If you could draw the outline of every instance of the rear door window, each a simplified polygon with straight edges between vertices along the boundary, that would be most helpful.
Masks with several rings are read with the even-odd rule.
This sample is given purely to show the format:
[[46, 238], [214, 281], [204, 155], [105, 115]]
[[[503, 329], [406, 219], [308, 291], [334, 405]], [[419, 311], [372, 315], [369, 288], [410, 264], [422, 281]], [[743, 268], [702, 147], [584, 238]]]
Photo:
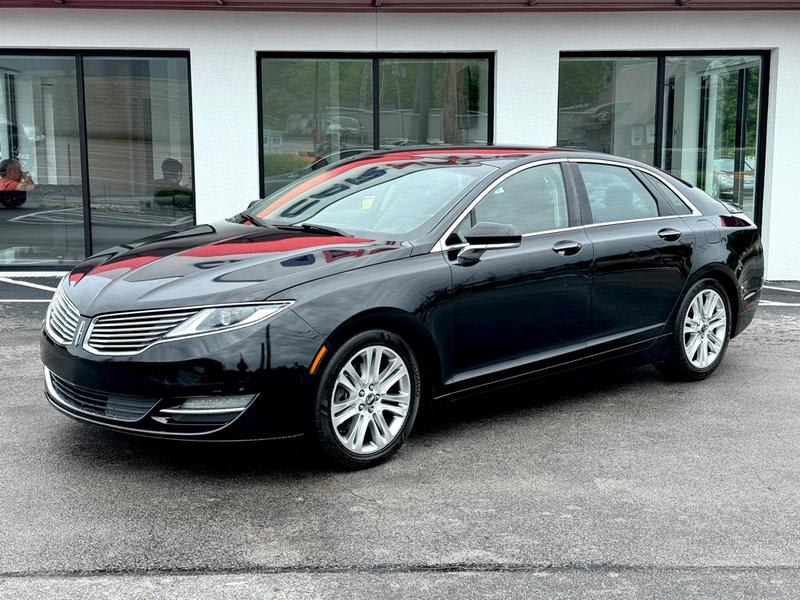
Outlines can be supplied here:
[[647, 189], [630, 170], [624, 167], [593, 163], [579, 163], [578, 165], [588, 196], [594, 223], [606, 223], [660, 217], [656, 200]]

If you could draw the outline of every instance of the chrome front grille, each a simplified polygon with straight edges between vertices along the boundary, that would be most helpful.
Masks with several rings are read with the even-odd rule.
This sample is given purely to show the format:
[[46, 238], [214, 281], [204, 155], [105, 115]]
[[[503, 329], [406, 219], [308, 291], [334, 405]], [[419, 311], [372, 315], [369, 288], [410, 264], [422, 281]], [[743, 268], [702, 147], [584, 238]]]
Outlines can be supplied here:
[[80, 317], [79, 311], [66, 297], [62, 290], [58, 289], [54, 295], [49, 307], [46, 318], [46, 329], [49, 336], [56, 342], [60, 344], [65, 345], [72, 343]]
[[98, 354], [114, 355], [138, 353], [160, 339], [163, 335], [183, 321], [197, 313], [200, 309], [168, 309], [109, 314], [98, 317], [91, 323], [84, 346], [85, 349]]
[[132, 422], [137, 421], [146, 415], [158, 402], [159, 398], [113, 394], [92, 390], [75, 385], [60, 378], [45, 368], [45, 380], [48, 392], [56, 402], [79, 412], [121, 421]]

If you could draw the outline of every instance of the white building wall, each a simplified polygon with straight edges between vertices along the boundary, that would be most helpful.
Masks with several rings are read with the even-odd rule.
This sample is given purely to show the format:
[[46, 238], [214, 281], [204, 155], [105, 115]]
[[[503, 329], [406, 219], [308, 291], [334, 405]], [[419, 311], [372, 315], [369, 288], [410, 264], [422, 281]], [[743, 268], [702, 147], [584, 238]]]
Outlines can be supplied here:
[[763, 218], [767, 253], [767, 276], [771, 279], [800, 279], [800, 199], [794, 185], [800, 160], [800, 112], [795, 95], [800, 87], [800, 12], [565, 13], [443, 14], [342, 13], [331, 14], [205, 11], [99, 11], [56, 9], [2, 9], [2, 22], [15, 25], [4, 29], [0, 47], [19, 48], [116, 49], [189, 50], [191, 58], [196, 200], [199, 223], [222, 218], [240, 210], [259, 195], [257, 133], [256, 51], [491, 51], [496, 53], [495, 142], [553, 145], [556, 141], [558, 61], [560, 51], [773, 49], [770, 92], [766, 176]]

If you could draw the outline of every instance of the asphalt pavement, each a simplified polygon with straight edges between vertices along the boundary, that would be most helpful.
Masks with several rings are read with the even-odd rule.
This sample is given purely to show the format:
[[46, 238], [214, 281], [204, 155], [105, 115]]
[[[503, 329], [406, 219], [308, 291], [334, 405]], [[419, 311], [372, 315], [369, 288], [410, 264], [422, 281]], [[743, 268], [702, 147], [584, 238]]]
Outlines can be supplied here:
[[797, 598], [800, 581], [800, 284], [772, 281], [753, 325], [730, 345], [724, 362], [710, 380], [691, 384], [666, 383], [652, 367], [606, 366], [439, 406], [392, 461], [374, 469], [352, 473], [333, 472], [310, 458], [302, 441], [230, 445], [168, 442], [123, 436], [74, 422], [52, 409], [44, 400], [36, 337], [55, 277], [24, 278], [0, 274], [0, 432], [0, 598], [267, 598], [422, 597], [463, 598]]

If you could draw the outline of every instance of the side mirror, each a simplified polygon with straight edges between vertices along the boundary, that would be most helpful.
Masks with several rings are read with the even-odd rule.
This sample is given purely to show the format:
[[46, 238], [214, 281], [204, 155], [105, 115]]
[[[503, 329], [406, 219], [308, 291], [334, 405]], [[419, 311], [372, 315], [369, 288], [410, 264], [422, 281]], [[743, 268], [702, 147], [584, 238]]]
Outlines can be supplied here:
[[468, 245], [459, 252], [457, 258], [458, 264], [463, 265], [476, 264], [486, 250], [515, 248], [520, 246], [522, 237], [518, 229], [514, 225], [488, 222], [482, 222], [475, 225], [466, 235]]

